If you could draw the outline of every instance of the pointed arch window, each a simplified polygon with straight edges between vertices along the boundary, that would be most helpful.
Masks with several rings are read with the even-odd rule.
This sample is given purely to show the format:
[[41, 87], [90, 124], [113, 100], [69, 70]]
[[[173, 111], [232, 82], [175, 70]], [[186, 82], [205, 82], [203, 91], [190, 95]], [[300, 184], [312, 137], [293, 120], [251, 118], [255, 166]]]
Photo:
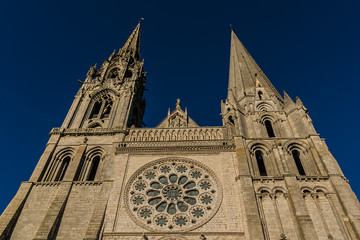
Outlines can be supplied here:
[[301, 162], [300, 156], [300, 152], [297, 150], [292, 150], [292, 155], [294, 159], [297, 169], [300, 175], [306, 175], [305, 171]]
[[56, 156], [50, 160], [48, 164], [44, 169], [39, 179], [39, 181], [49, 182], [52, 181], [62, 181], [64, 177], [68, 167], [71, 161], [73, 153], [70, 149], [66, 149], [65, 150], [61, 152]]
[[255, 155], [257, 162], [258, 167], [260, 175], [261, 176], [267, 176], [267, 173], [265, 165], [262, 151], [258, 150], [255, 153]]
[[271, 137], [275, 137], [274, 131], [272, 125], [271, 121], [269, 120], [265, 120], [265, 126], [267, 131], [268, 137], [273, 138]]
[[90, 114], [90, 119], [94, 119], [98, 118], [101, 119], [105, 118], [109, 118], [111, 110], [113, 104], [113, 100], [111, 96], [107, 94], [105, 95], [95, 101], [93, 105], [92, 110]]
[[88, 177], [87, 176], [87, 181], [94, 181], [100, 161], [100, 156], [98, 156], [100, 155], [96, 156], [92, 159], [91, 164], [91, 165]]
[[102, 106], [102, 101], [96, 101], [94, 104], [92, 111], [90, 115], [90, 118], [97, 118], [99, 113]]
[[71, 159], [70, 156], [68, 156], [63, 159], [62, 160], [60, 166], [58, 170], [55, 178], [54, 181], [62, 181], [64, 177], [69, 164]]
[[100, 155], [96, 154], [97, 155], [93, 155], [88, 158], [81, 163], [77, 175], [76, 173], [76, 177], [73, 179], [76, 181], [93, 181], [97, 178], [96, 177], [100, 163], [101, 157]]

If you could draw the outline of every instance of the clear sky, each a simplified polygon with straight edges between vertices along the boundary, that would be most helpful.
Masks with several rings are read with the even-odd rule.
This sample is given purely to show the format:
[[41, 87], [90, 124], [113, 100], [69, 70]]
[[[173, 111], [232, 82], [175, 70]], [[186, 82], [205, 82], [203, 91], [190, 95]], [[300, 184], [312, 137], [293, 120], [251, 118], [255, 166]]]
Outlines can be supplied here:
[[96, 63], [101, 64], [115, 49], [119, 49], [130, 34], [140, 18], [145, 18], [142, 27], [141, 48], [145, 63], [145, 68], [148, 73], [145, 96], [147, 104], [144, 121], [148, 127], [154, 127], [166, 116], [168, 107], [174, 109], [177, 98], [181, 98], [182, 106], [188, 108], [189, 115], [201, 126], [221, 125], [220, 100], [226, 98], [227, 88], [230, 42], [229, 23], [233, 26], [237, 35], [279, 92], [286, 90], [293, 99], [298, 95], [308, 109], [316, 129], [326, 141], [330, 150], [338, 161], [355, 192], [360, 196], [360, 164], [358, 139], [360, 134], [358, 96], [360, 86], [358, 72], [360, 65], [359, 1], [290, 1], [286, 0], [272, 1], [210, 1], [62, 1], [3, 1], [0, 8], [0, 61], [1, 101], [0, 125], [2, 129], [0, 144], [1, 155], [0, 180], [0, 213], [4, 209], [16, 192], [21, 182], [28, 180], [46, 145], [51, 128], [60, 126], [80, 85], [77, 80], [84, 80], [89, 67]]

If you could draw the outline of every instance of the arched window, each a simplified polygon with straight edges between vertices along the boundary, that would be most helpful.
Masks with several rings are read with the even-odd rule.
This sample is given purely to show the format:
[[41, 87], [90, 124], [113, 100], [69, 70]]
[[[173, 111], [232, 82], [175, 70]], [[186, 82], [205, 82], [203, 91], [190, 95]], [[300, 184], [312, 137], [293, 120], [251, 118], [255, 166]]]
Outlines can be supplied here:
[[113, 101], [110, 95], [106, 94], [108, 95], [104, 95], [100, 98], [95, 101], [97, 102], [94, 102], [92, 110], [89, 118], [91, 119], [100, 118], [100, 119], [107, 118], [110, 116], [111, 109], [112, 107]]
[[100, 163], [101, 157], [102, 156], [97, 153], [92, 153], [91, 155], [86, 158], [83, 159], [79, 165], [79, 167], [76, 175], [74, 179], [76, 181], [94, 181], [96, 177], [97, 171]]
[[300, 159], [300, 152], [297, 150], [292, 150], [292, 155], [294, 159], [296, 165], [299, 173], [301, 175], [306, 175]]
[[262, 100], [263, 93], [260, 91], [258, 91], [258, 94], [259, 100]]
[[261, 176], [267, 176], [266, 168], [265, 165], [263, 157], [263, 153], [259, 150], [258, 149], [255, 153], [255, 155], [257, 162], [258, 167], [260, 175]]
[[55, 178], [54, 181], [62, 181], [67, 169], [71, 159], [70, 156], [68, 156], [63, 159], [62, 159], [60, 167], [58, 170]]
[[271, 120], [266, 120], [265, 122], [265, 126], [269, 137], [275, 137], [275, 136], [272, 125], [270, 121]]
[[88, 176], [87, 181], [94, 181], [95, 179], [96, 174], [100, 161], [100, 156], [98, 155], [96, 156], [91, 160], [91, 164], [90, 171]]

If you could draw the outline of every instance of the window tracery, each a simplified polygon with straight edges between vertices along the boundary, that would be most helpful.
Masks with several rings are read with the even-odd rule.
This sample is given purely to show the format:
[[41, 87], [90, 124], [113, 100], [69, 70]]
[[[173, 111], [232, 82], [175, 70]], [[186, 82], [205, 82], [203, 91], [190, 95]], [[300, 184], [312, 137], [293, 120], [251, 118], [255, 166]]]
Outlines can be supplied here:
[[128, 211], [131, 217], [136, 223], [145, 228], [151, 230], [176, 231], [186, 231], [201, 226], [211, 218], [217, 211], [220, 205], [222, 196], [222, 192], [220, 184], [217, 178], [213, 172], [205, 166], [192, 160], [180, 158], [167, 158], [154, 161], [147, 164], [134, 173], [127, 184], [125, 198]]
[[95, 100], [93, 105], [92, 110], [90, 114], [90, 119], [98, 119], [109, 118], [113, 102], [113, 101], [112, 97], [108, 94], [105, 94]]

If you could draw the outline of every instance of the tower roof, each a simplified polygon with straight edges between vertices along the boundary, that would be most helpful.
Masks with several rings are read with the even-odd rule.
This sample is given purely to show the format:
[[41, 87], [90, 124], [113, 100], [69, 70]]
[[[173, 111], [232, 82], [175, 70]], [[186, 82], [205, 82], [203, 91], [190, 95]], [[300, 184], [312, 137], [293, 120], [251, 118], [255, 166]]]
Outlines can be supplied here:
[[119, 50], [119, 53], [129, 52], [135, 55], [137, 60], [138, 59], [140, 58], [140, 33], [141, 23], [143, 19], [140, 19], [139, 23], [137, 25], [128, 39], [125, 43], [123, 47]]
[[233, 29], [231, 29], [231, 49], [230, 58], [229, 77], [228, 98], [230, 99], [234, 98], [238, 101], [244, 96], [254, 95], [256, 87], [261, 87], [265, 89], [269, 95], [275, 94], [279, 99], [282, 99], [281, 96], [274, 87], [260, 68], [236, 35]]

